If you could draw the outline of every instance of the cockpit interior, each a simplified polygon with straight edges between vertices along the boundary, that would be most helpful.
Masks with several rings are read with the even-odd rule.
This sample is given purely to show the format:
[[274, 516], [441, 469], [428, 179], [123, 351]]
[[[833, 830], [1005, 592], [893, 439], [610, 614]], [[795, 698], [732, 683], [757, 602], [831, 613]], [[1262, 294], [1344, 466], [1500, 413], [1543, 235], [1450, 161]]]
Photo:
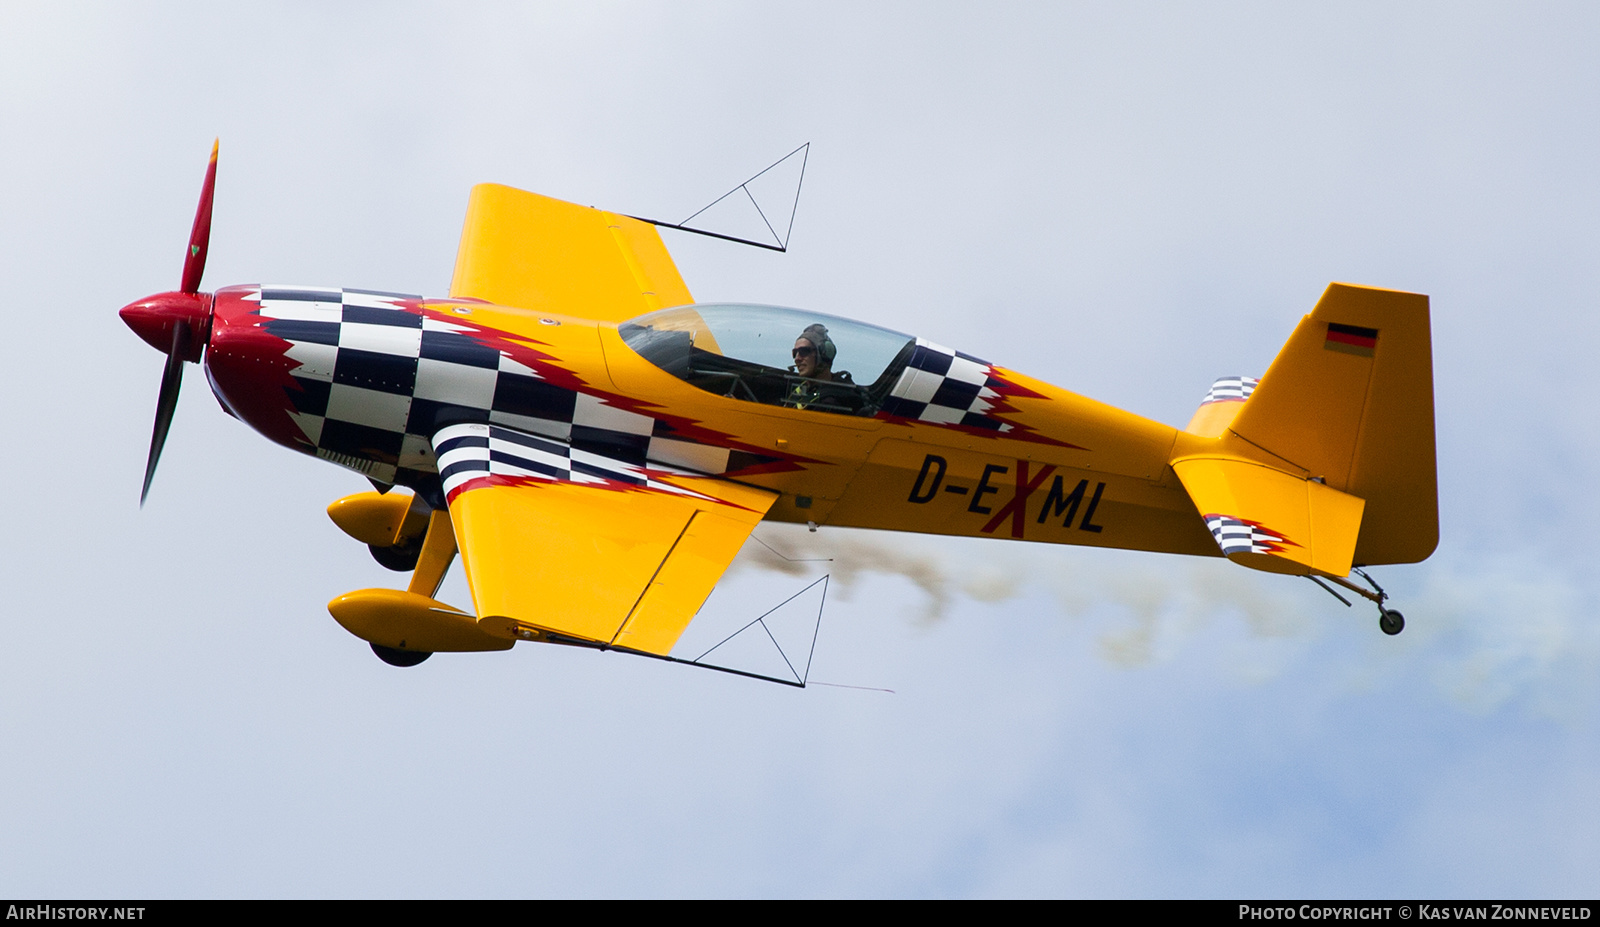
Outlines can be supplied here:
[[[622, 324], [618, 330], [627, 345], [654, 365], [703, 390], [743, 401], [854, 416], [876, 416], [912, 357], [917, 342], [911, 336], [825, 314], [771, 306], [743, 304], [696, 304], [656, 311]], [[799, 373], [807, 360], [815, 360], [809, 377]], [[809, 350], [816, 350], [816, 358], [800, 358]]]

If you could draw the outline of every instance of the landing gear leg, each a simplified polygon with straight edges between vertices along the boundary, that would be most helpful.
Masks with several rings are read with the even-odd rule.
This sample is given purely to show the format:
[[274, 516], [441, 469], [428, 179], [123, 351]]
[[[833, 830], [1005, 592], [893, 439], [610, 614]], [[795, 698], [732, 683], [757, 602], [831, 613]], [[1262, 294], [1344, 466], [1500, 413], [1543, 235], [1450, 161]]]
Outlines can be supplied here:
[[[415, 541], [415, 547], [411, 548], [409, 568], [414, 571], [407, 592], [431, 598], [436, 595], [447, 571], [458, 551], [448, 510], [436, 509], [429, 513], [426, 532]], [[401, 640], [399, 649], [370, 642], [371, 649], [384, 663], [399, 667], [412, 667], [431, 657], [431, 652], [406, 649], [406, 641]], [[373, 547], [375, 558], [381, 551], [392, 553], [401, 549]]]
[[1404, 629], [1405, 624], [1403, 616], [1399, 611], [1387, 608], [1385, 604], [1388, 598], [1387, 594], [1377, 582], [1360, 567], [1356, 567], [1353, 572], [1358, 575], [1371, 586], [1374, 594], [1364, 594], [1377, 605], [1379, 612], [1379, 627], [1384, 634], [1392, 636], [1400, 634]]
[[[1399, 611], [1387, 608], [1385, 604], [1389, 596], [1378, 583], [1359, 566], [1352, 571], [1361, 577], [1371, 588], [1370, 590], [1338, 577], [1325, 577], [1330, 581], [1373, 602], [1377, 606], [1379, 613], [1379, 627], [1384, 634], [1392, 636], [1400, 634], [1405, 627], [1404, 617]], [[1351, 603], [1332, 589], [1320, 578], [1316, 576], [1307, 577], [1349, 607]]]
[[430, 597], [436, 595], [447, 571], [458, 551], [449, 514], [446, 509], [436, 509], [431, 512], [426, 533], [419, 547], [418, 556], [408, 591]]

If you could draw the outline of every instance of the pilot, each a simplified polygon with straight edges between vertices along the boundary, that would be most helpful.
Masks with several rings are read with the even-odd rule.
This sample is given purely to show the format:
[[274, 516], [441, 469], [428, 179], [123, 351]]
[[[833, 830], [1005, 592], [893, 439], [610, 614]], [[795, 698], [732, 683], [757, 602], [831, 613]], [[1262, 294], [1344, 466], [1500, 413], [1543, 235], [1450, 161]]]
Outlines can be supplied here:
[[819, 322], [807, 327], [796, 340], [792, 352], [795, 372], [804, 378], [828, 381], [833, 379], [832, 365], [837, 353], [836, 346], [829, 336], [827, 328]]
[[[852, 376], [846, 371], [833, 372], [833, 363], [837, 354], [837, 348], [824, 325], [816, 323], [805, 328], [795, 342], [792, 352], [794, 361], [793, 370], [803, 379], [797, 382], [786, 398], [785, 404], [797, 408], [806, 409], [819, 401], [825, 393], [817, 386], [817, 381], [853, 384]], [[826, 404], [831, 407], [842, 406], [847, 410], [853, 410], [859, 403], [852, 391], [828, 390], [826, 394]]]

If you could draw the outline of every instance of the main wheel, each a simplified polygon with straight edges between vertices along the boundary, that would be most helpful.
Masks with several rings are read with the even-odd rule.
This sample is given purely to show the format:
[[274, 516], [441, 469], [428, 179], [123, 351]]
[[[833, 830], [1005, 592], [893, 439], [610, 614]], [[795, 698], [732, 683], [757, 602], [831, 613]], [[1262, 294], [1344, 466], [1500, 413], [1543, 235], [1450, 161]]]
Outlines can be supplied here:
[[421, 537], [414, 542], [404, 546], [381, 547], [368, 544], [372, 556], [381, 565], [390, 570], [401, 572], [415, 571], [422, 548]]
[[1403, 616], [1399, 611], [1383, 609], [1380, 612], [1380, 629], [1387, 635], [1398, 635], [1404, 630], [1405, 624]]
[[408, 667], [415, 666], [428, 659], [433, 653], [398, 649], [381, 646], [374, 643], [370, 645], [373, 652], [384, 662], [390, 665], [400, 667]]

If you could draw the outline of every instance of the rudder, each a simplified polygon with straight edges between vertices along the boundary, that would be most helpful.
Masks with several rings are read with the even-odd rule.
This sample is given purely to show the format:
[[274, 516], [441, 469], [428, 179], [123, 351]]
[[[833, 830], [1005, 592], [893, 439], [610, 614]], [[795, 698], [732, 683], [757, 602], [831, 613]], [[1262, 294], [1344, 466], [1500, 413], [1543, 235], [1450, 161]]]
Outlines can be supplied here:
[[1307, 471], [1310, 477], [1366, 501], [1353, 560], [1357, 565], [1416, 562], [1430, 556], [1438, 542], [1437, 484], [1428, 296], [1334, 282], [1297, 328], [1230, 425], [1233, 434]]

